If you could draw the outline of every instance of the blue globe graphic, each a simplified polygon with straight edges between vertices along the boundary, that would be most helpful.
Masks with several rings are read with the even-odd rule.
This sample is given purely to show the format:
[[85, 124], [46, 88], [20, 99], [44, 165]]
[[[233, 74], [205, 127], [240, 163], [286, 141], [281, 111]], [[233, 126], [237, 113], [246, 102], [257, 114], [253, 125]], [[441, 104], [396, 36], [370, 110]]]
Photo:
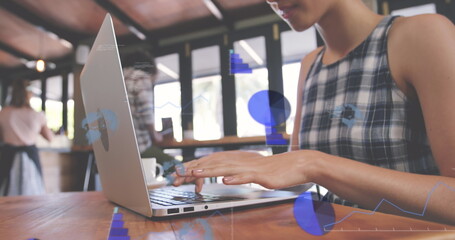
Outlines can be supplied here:
[[291, 108], [289, 102], [284, 95], [276, 91], [270, 90], [264, 90], [256, 93], [251, 97], [248, 103], [248, 109], [250, 114], [254, 120], [263, 125], [267, 127], [273, 127], [279, 125], [287, 120], [291, 112]]

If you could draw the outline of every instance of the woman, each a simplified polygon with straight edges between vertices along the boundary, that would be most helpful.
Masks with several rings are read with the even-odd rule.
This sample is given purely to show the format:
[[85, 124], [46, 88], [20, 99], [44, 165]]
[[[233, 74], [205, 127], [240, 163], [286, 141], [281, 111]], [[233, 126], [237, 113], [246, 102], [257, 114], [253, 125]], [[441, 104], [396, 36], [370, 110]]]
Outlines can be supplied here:
[[[47, 127], [46, 120], [44, 113], [39, 113], [33, 110], [30, 105], [31, 92], [27, 91], [27, 81], [15, 81], [13, 84], [11, 100], [8, 106], [4, 107], [0, 112], [0, 134], [3, 145], [1, 149], [0, 168], [0, 195], [29, 195], [33, 194], [44, 193], [44, 187], [42, 183], [42, 174], [38, 150], [35, 144], [39, 135], [42, 135], [46, 140], [51, 141], [53, 137], [51, 130]], [[22, 157], [24, 152], [27, 158]]]
[[[384, 198], [413, 212], [424, 212], [424, 219], [455, 224], [455, 211], [446, 211], [455, 207], [455, 114], [450, 103], [455, 102], [455, 44], [455, 28], [450, 21], [440, 15], [424, 15], [412, 17], [394, 17], [378, 15], [371, 11], [359, 0], [268, 0], [270, 4], [295, 31], [302, 31], [315, 25], [326, 45], [312, 52], [302, 60], [299, 85], [297, 116], [291, 141], [291, 152], [266, 157], [239, 151], [214, 154], [188, 163], [175, 181], [174, 185], [196, 180], [196, 191], [201, 191], [203, 177], [224, 176], [223, 183], [230, 184], [258, 183], [268, 188], [281, 188], [308, 182], [313, 182], [323, 186], [344, 200], [372, 209]], [[431, 193], [431, 197], [425, 210], [422, 209]]]

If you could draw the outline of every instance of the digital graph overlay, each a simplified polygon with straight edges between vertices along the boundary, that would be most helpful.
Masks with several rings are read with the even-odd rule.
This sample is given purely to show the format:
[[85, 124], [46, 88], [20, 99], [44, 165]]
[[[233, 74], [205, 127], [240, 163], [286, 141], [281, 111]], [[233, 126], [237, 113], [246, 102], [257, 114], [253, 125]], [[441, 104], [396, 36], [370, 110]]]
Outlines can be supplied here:
[[248, 74], [252, 73], [252, 70], [247, 63], [244, 63], [242, 58], [241, 58], [239, 54], [235, 54], [234, 52], [235, 51], [231, 49], [230, 52], [230, 73], [231, 75], [236, 74]]
[[333, 207], [331, 203], [324, 201], [318, 201], [319, 197], [319, 194], [312, 192], [307, 191], [299, 195], [299, 197], [295, 200], [293, 208], [293, 212], [294, 218], [301, 229], [310, 234], [316, 236], [321, 236], [327, 234], [330, 230], [333, 225], [326, 228], [327, 224], [335, 221], [335, 212]]
[[330, 114], [332, 115], [332, 119], [340, 119], [342, 123], [348, 127], [348, 128], [352, 128], [357, 122], [362, 120], [364, 116], [364, 114], [355, 106], [351, 104], [344, 104], [334, 108], [332, 112]]
[[231, 239], [233, 240], [234, 229], [233, 228], [233, 209], [231, 209], [231, 221], [219, 211], [216, 211], [206, 218], [199, 218], [183, 223], [183, 225], [172, 223], [161, 232], [149, 232], [141, 236], [135, 238], [132, 240], [153, 239], [157, 236], [157, 239], [164, 239], [160, 237], [165, 237], [168, 231], [174, 232], [176, 239], [191, 239], [210, 240], [214, 240], [213, 231], [209, 223], [209, 221], [212, 217], [219, 216], [226, 222], [231, 222]]
[[200, 101], [204, 101], [208, 103], [209, 103], [209, 100], [202, 95], [196, 96], [198, 97], [192, 98], [194, 99], [183, 106], [183, 107], [179, 105], [175, 104], [171, 102], [167, 102], [159, 106], [155, 106], [154, 109], [163, 109], [167, 107], [170, 107], [178, 109], [185, 109], [190, 106], [193, 102]]
[[248, 110], [252, 118], [257, 122], [265, 126], [266, 136], [266, 144], [276, 146], [287, 146], [287, 140], [283, 138], [282, 134], [278, 133], [277, 128], [280, 124], [284, 123], [289, 117], [291, 112], [291, 107], [289, 102], [286, 97], [282, 94], [276, 91], [270, 90], [264, 90], [256, 93], [249, 99], [248, 104]]
[[[438, 187], [442, 186], [455, 193], [455, 188], [452, 187], [442, 182], [438, 182], [430, 191], [427, 196], [425, 203], [421, 212], [414, 212], [406, 210], [400, 207], [387, 199], [383, 198], [373, 210], [368, 212], [362, 211], [353, 211], [338, 221], [335, 221], [331, 223], [324, 225], [324, 231], [333, 231], [332, 228], [337, 224], [341, 223], [349, 218], [355, 214], [374, 215], [377, 211], [382, 205], [383, 203], [387, 203], [399, 210], [405, 213], [412, 215], [421, 217], [425, 215], [429, 201], [431, 198], [434, 192]], [[396, 229], [388, 230], [362, 230], [365, 231], [426, 231], [424, 232], [431, 231], [455, 231], [455, 230], [432, 230], [428, 229], [418, 230], [410, 228], [409, 230], [394, 230]], [[360, 230], [348, 230], [351, 231], [363, 231], [359, 229]], [[346, 230], [337, 230], [340, 231], [348, 231]]]
[[185, 174], [185, 168], [182, 162], [174, 159], [173, 160], [165, 161], [163, 164], [163, 168], [164, 172], [163, 175], [165, 178], [167, 182], [167, 186], [171, 186], [174, 181], [175, 181], [175, 177], [171, 174], [175, 171], [174, 170], [181, 175]]
[[108, 131], [116, 131], [119, 125], [119, 121], [117, 115], [113, 111], [106, 109], [98, 109], [98, 112], [91, 112], [87, 114], [86, 118], [81, 121], [81, 126], [86, 132], [85, 136], [89, 144], [92, 144], [100, 139], [106, 152], [109, 150], [109, 144]]
[[124, 228], [123, 214], [119, 213], [118, 212], [118, 207], [115, 207], [113, 213], [112, 220], [109, 232], [108, 240], [130, 240], [130, 236], [128, 234], [128, 228]]

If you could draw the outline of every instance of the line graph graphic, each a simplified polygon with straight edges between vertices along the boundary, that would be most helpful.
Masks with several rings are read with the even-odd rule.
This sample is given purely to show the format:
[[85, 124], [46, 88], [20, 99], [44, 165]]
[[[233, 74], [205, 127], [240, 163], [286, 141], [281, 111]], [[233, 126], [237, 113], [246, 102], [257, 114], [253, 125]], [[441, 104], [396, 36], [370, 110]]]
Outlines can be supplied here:
[[[327, 231], [335, 231], [328, 228], [330, 227], [340, 223], [346, 220], [355, 214], [374, 215], [377, 211], [382, 205], [383, 203], [387, 203], [391, 205], [397, 209], [405, 213], [417, 216], [424, 216], [426, 212], [429, 201], [431, 198], [435, 190], [440, 186], [446, 187], [446, 188], [455, 193], [455, 188], [452, 187], [442, 182], [437, 182], [433, 188], [432, 188], [428, 194], [422, 211], [420, 212], [414, 212], [406, 210], [402, 208], [390, 201], [384, 198], [380, 201], [376, 207], [371, 212], [357, 211], [353, 211], [338, 221], [324, 225], [324, 230]], [[359, 231], [357, 230], [337, 230], [340, 231]], [[453, 230], [449, 230], [445, 229], [446, 230], [433, 230], [436, 231], [451, 231]], [[387, 231], [398, 231], [400, 230], [395, 230], [391, 229], [393, 230], [384, 230]], [[375, 231], [373, 230], [367, 230], [370, 231]], [[417, 231], [412, 229], [411, 229], [413, 231]], [[381, 230], [376, 230], [379, 231], [383, 231]], [[424, 230], [422, 231], [426, 231], [428, 230]], [[408, 231], [410, 230], [405, 230]]]
[[209, 100], [202, 95], [200, 95], [195, 98], [193, 98], [193, 100], [186, 104], [182, 107], [171, 102], [167, 102], [160, 106], [155, 106], [155, 109], [162, 109], [168, 106], [173, 107], [179, 109], [186, 109], [189, 105], [198, 100], [201, 100], [206, 102], [209, 103]]
[[167, 108], [179, 109], [182, 111], [187, 108], [192, 104], [197, 101], [203, 101], [207, 103], [211, 102], [208, 99], [202, 95], [200, 95], [194, 98], [190, 102], [186, 103], [183, 107], [170, 101], [166, 102], [165, 103], [158, 106], [150, 107], [143, 108], [136, 112], [140, 113], [151, 110], [161, 110]]

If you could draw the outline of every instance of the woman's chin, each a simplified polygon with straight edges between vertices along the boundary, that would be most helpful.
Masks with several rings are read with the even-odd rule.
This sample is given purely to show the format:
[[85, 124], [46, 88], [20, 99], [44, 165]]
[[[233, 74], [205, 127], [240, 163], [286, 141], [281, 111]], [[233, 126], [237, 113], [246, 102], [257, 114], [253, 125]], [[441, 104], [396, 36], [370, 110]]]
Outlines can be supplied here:
[[300, 24], [289, 22], [291, 21], [286, 21], [291, 28], [295, 31], [298, 32], [302, 32], [312, 27], [313, 25], [314, 24], [309, 25], [311, 24], [306, 24], [298, 23]]

